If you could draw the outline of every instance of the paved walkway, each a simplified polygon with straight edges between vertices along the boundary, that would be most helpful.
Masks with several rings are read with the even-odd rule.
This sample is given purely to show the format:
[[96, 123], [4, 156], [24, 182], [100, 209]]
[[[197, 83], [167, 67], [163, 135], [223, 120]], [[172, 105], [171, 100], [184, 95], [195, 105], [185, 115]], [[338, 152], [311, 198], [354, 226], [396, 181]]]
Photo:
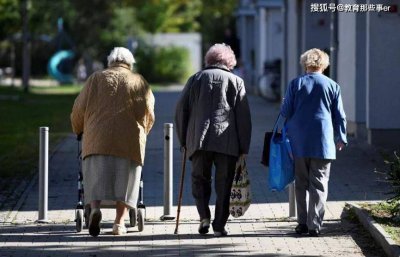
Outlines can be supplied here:
[[[251, 96], [250, 101], [252, 113], [253, 133], [251, 151], [247, 160], [252, 183], [253, 203], [243, 218], [231, 219], [227, 226], [229, 237], [215, 238], [211, 235], [201, 236], [197, 234], [198, 218], [191, 194], [189, 164], [184, 188], [179, 235], [174, 235], [175, 221], [160, 221], [163, 211], [163, 123], [173, 122], [173, 112], [179, 92], [161, 92], [156, 94], [156, 123], [149, 137], [144, 168], [144, 198], [146, 206], [146, 221], [144, 231], [138, 232], [137, 227], [129, 228], [127, 236], [115, 236], [111, 234], [114, 210], [110, 209], [103, 209], [103, 225], [100, 236], [96, 238], [89, 236], [87, 230], [80, 233], [75, 232], [74, 212], [77, 196], [77, 143], [73, 135], [66, 138], [59, 146], [50, 160], [49, 183], [49, 214], [50, 224], [37, 224], [38, 188], [35, 180], [20, 200], [18, 208], [10, 213], [0, 215], [9, 217], [0, 226], [0, 257], [7, 256], [119, 256], [225, 256], [240, 255], [263, 256], [382, 256], [382, 252], [374, 247], [373, 243], [358, 226], [341, 218], [345, 201], [372, 201], [384, 199], [388, 186], [378, 180], [377, 174], [373, 172], [375, 168], [381, 169], [383, 162], [377, 153], [369, 146], [353, 141], [347, 149], [339, 154], [338, 159], [332, 166], [329, 198], [323, 235], [318, 238], [300, 237], [293, 233], [296, 222], [288, 217], [288, 200], [287, 193], [269, 192], [267, 185], [267, 169], [259, 163], [264, 131], [271, 128], [278, 112], [279, 105], [269, 103], [257, 97]], [[177, 200], [181, 160], [177, 140], [174, 138], [174, 204]]]

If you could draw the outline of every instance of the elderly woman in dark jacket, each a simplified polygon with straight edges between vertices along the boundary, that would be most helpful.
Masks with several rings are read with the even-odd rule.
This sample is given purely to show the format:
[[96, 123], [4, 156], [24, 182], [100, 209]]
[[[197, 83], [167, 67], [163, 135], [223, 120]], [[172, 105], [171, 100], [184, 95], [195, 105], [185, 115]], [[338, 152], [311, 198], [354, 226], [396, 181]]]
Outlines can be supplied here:
[[235, 166], [239, 156], [248, 154], [251, 135], [251, 117], [243, 80], [231, 72], [236, 64], [236, 58], [230, 47], [224, 44], [215, 44], [207, 52], [205, 58], [206, 68], [190, 77], [177, 104], [175, 118], [178, 136], [181, 146], [185, 148], [192, 163], [192, 193], [195, 199], [197, 209], [200, 216], [200, 225], [198, 230], [200, 234], [205, 234], [209, 231], [211, 215], [209, 207], [209, 202], [211, 194], [211, 176], [212, 164], [216, 166], [215, 179], [216, 201], [215, 216], [212, 224], [215, 236], [227, 236], [225, 227], [229, 214], [229, 203], [230, 193], [235, 171]]

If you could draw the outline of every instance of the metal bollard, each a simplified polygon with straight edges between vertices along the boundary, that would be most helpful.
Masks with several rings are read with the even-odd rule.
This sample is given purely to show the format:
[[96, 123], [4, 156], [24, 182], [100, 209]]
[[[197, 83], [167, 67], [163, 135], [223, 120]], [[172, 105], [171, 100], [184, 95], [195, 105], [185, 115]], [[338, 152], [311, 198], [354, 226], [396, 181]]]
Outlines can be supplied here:
[[39, 217], [37, 221], [39, 223], [46, 223], [50, 222], [47, 217], [48, 205], [48, 161], [49, 127], [39, 127], [39, 138], [40, 142], [39, 151], [39, 205]]
[[296, 207], [295, 190], [295, 182], [294, 182], [289, 185], [289, 217], [296, 217]]
[[173, 178], [173, 123], [165, 123], [164, 126], [164, 215], [159, 219], [164, 220], [173, 220], [175, 217], [171, 215], [173, 198], [173, 186], [172, 182]]

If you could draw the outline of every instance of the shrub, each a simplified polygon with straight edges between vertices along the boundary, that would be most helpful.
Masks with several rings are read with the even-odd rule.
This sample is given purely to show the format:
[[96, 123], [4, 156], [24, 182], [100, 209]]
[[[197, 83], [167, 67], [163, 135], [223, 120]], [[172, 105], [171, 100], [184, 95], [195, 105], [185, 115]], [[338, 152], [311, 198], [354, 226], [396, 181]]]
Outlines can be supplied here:
[[136, 65], [138, 72], [144, 76], [149, 82], [162, 83], [184, 82], [191, 71], [190, 68], [189, 52], [186, 48], [173, 46], [165, 47], [156, 47], [144, 46], [139, 48], [135, 54], [137, 61]]
[[389, 169], [387, 173], [387, 180], [392, 184], [393, 190], [391, 193], [395, 194], [389, 199], [388, 198], [388, 202], [394, 205], [394, 207], [392, 213], [393, 216], [399, 216], [400, 214], [400, 158], [397, 153], [398, 152], [394, 152], [394, 158], [391, 160], [385, 160], [385, 164], [389, 165]]

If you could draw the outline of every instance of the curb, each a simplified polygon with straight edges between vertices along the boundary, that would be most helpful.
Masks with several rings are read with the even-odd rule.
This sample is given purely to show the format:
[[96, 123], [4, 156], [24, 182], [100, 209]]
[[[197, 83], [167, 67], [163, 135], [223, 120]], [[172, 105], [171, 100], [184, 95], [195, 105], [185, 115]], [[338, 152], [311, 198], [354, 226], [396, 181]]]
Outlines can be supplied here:
[[365, 210], [364, 210], [358, 205], [354, 203], [350, 203], [346, 202], [346, 206], [347, 205], [353, 210], [354, 210], [359, 220], [362, 224], [369, 232], [374, 239], [383, 249], [387, 256], [392, 257], [400, 257], [400, 246], [396, 244], [396, 243], [390, 236], [383, 228], [383, 227], [374, 221]]

